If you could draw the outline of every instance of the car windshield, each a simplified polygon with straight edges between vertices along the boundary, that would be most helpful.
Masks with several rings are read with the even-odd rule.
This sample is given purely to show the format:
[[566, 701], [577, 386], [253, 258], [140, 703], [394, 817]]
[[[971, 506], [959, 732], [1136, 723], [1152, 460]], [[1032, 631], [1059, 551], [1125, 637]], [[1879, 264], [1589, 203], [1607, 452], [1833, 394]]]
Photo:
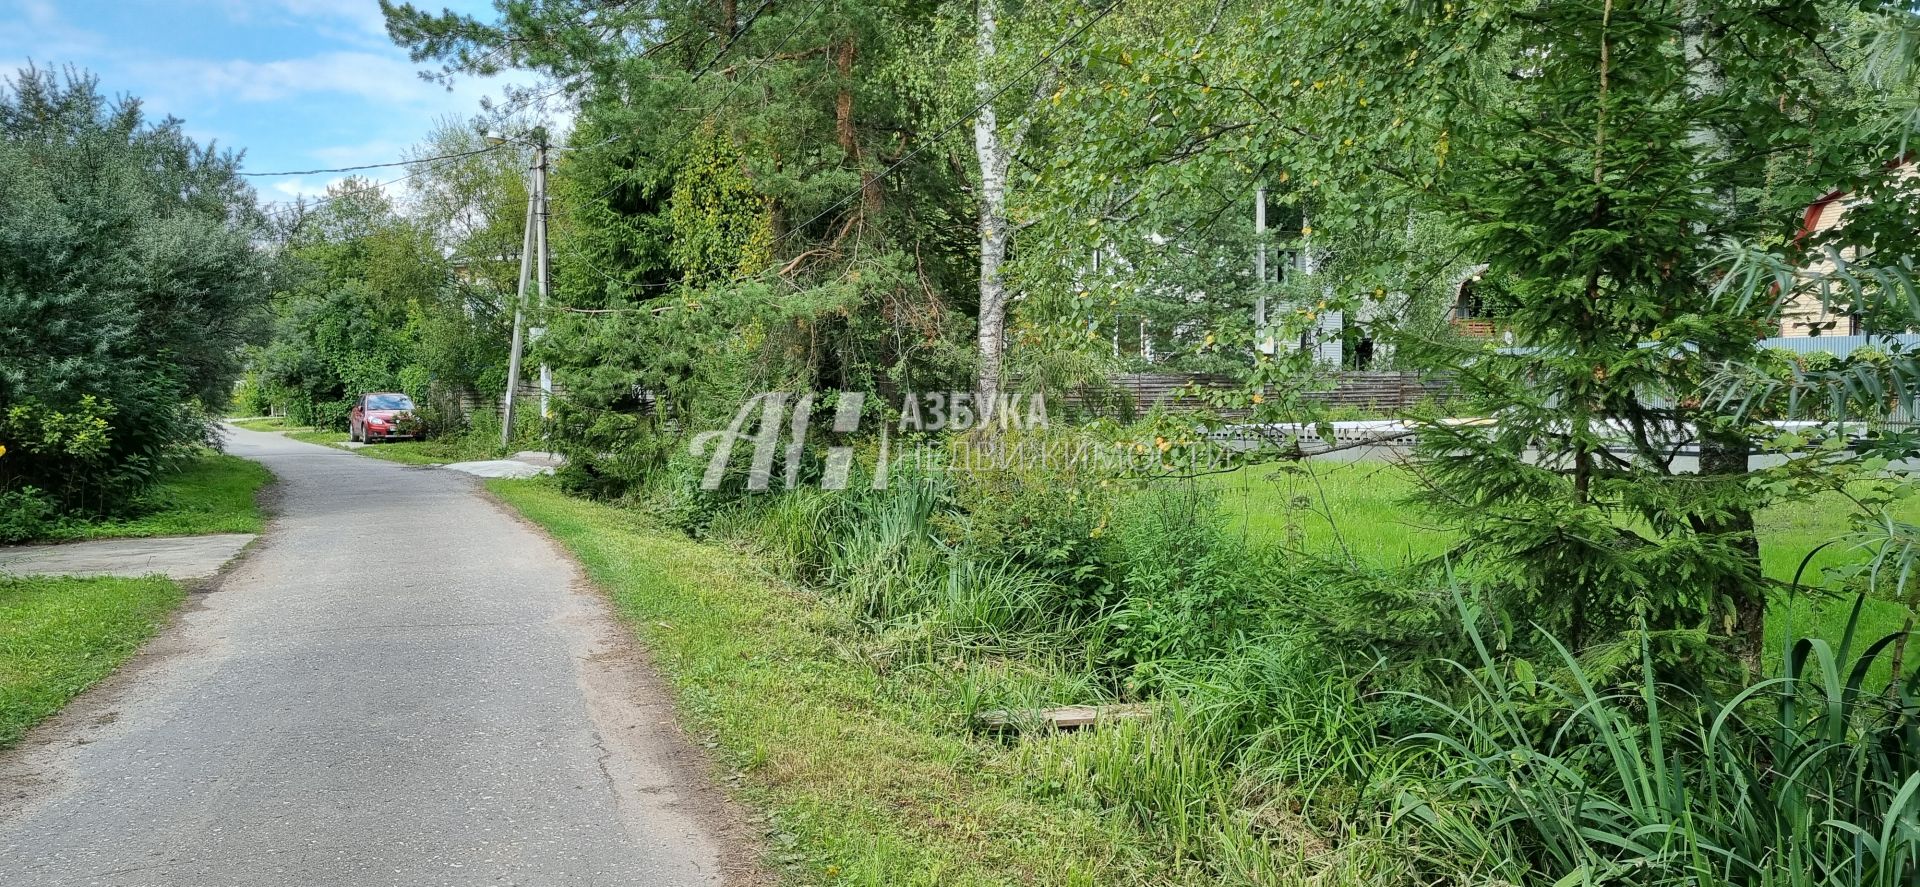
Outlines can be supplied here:
[[372, 410], [410, 410], [414, 408], [414, 404], [408, 396], [396, 394], [367, 395], [366, 408]]

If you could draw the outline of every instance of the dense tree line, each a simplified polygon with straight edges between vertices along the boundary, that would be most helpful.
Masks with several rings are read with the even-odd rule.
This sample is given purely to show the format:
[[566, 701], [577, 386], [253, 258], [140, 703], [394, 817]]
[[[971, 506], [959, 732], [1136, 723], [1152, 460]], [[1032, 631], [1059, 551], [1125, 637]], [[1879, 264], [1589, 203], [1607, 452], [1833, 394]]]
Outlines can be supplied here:
[[0, 508], [23, 527], [57, 512], [103, 514], [123, 508], [177, 455], [209, 439], [211, 414], [225, 406], [241, 364], [241, 347], [261, 329], [273, 263], [261, 246], [262, 221], [252, 189], [238, 176], [239, 155], [188, 139], [176, 119], [149, 121], [136, 99], [108, 99], [91, 76], [29, 68], [0, 88], [0, 446]]
[[457, 405], [462, 394], [493, 397], [504, 391], [508, 332], [526, 201], [524, 152], [487, 144], [474, 127], [444, 120], [417, 149], [405, 190], [388, 191], [375, 182], [353, 177], [332, 187], [325, 197], [291, 206], [276, 217], [275, 242], [280, 272], [274, 299], [274, 325], [270, 339], [256, 354], [250, 410], [281, 409], [296, 423], [343, 429], [353, 397], [369, 391], [405, 391], [422, 404], [421, 419], [437, 433], [458, 433], [467, 418]]

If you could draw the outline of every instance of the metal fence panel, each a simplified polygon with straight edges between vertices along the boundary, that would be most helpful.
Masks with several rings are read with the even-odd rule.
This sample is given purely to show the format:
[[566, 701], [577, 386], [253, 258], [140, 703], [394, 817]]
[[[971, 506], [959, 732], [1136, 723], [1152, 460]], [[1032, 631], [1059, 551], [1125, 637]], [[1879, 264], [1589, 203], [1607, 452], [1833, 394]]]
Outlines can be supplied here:
[[1761, 348], [1779, 348], [1789, 350], [1799, 354], [1830, 353], [1837, 357], [1845, 357], [1855, 350], [1870, 344], [1877, 348], [1886, 349], [1896, 345], [1904, 349], [1920, 348], [1920, 333], [1902, 333], [1898, 334], [1875, 334], [1805, 337], [1779, 337], [1764, 339], [1758, 343]]

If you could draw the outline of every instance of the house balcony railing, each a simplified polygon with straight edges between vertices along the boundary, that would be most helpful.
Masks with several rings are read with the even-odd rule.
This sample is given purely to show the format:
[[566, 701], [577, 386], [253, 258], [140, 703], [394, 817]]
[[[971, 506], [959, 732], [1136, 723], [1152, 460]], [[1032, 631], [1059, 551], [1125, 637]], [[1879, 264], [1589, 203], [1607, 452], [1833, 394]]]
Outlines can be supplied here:
[[1499, 332], [1499, 328], [1495, 321], [1486, 319], [1456, 319], [1451, 321], [1455, 331], [1463, 337], [1475, 339], [1491, 339], [1497, 336]]

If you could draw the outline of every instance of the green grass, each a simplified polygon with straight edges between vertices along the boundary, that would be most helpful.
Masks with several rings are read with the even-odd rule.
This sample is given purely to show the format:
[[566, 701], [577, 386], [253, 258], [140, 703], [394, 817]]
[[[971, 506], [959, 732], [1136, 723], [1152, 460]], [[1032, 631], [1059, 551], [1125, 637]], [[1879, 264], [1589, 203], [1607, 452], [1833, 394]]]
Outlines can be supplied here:
[[[1459, 537], [1453, 532], [1435, 525], [1401, 501], [1416, 489], [1417, 479], [1405, 469], [1382, 462], [1310, 463], [1285, 467], [1257, 466], [1198, 480], [1217, 491], [1227, 528], [1249, 540], [1285, 543], [1300, 550], [1336, 558], [1346, 552], [1362, 563], [1387, 565], [1440, 555]], [[1768, 577], [1790, 582], [1803, 559], [1818, 546], [1847, 532], [1846, 501], [1832, 493], [1775, 506], [1755, 516], [1762, 544], [1762, 570]], [[1800, 632], [1839, 641], [1851, 612], [1852, 598], [1814, 595], [1775, 607], [1768, 629], [1777, 646], [1791, 623]], [[1878, 638], [1902, 628], [1906, 609], [1896, 601], [1868, 600], [1858, 632], [1865, 638]], [[1834, 545], [1815, 557], [1803, 582], [1811, 589], [1833, 591], [1821, 570], [1864, 555]], [[1905, 500], [1900, 517], [1920, 522], [1920, 499]]]
[[32, 726], [58, 711], [68, 701], [119, 666], [165, 623], [168, 613], [184, 598], [180, 586], [162, 577], [136, 579], [102, 578], [0, 578], [0, 749], [15, 743]]
[[70, 524], [53, 531], [48, 538], [52, 540], [66, 540], [262, 532], [266, 518], [257, 500], [257, 492], [273, 478], [259, 463], [229, 455], [209, 453], [190, 461], [163, 478], [143, 497], [135, 517], [107, 521]]
[[[357, 454], [399, 463], [415, 465], [438, 465], [457, 462], [499, 458], [498, 449], [478, 443], [468, 436], [449, 439], [433, 439], [421, 441], [395, 441], [376, 443], [350, 449]], [[290, 432], [287, 437], [299, 441], [342, 448], [349, 440], [349, 435], [343, 432], [308, 430]]]
[[230, 424], [244, 429], [256, 431], [279, 431], [304, 429], [308, 427], [290, 424], [287, 418], [283, 416], [269, 416], [267, 417], [255, 417], [233, 420], [229, 420]]
[[349, 435], [345, 432], [317, 429], [309, 427], [290, 428], [286, 436], [290, 439], [310, 443], [333, 446], [349, 441]]
[[1287, 466], [1256, 466], [1197, 480], [1216, 491], [1227, 529], [1247, 540], [1281, 543], [1303, 550], [1329, 554], [1347, 552], [1363, 563], [1386, 565], [1441, 555], [1457, 536], [1399, 503], [1416, 489], [1415, 480], [1406, 470], [1384, 463], [1305, 463]]
[[913, 885], [1032, 884], [1177, 884], [1181, 876], [1150, 860], [1140, 837], [1085, 807], [1045, 800], [1024, 789], [1025, 777], [1010, 776], [1015, 756], [998, 745], [954, 730], [955, 710], [936, 693], [905, 688], [953, 681], [950, 667], [887, 668], [884, 658], [863, 654], [859, 632], [844, 613], [807, 594], [770, 579], [754, 559], [733, 548], [689, 540], [677, 531], [655, 527], [635, 512], [567, 497], [550, 481], [491, 481], [488, 488], [557, 537], [580, 561], [653, 653], [653, 662], [673, 684], [689, 732], [710, 740], [725, 763], [741, 772], [747, 800], [772, 812], [772, 856], [802, 883]]

